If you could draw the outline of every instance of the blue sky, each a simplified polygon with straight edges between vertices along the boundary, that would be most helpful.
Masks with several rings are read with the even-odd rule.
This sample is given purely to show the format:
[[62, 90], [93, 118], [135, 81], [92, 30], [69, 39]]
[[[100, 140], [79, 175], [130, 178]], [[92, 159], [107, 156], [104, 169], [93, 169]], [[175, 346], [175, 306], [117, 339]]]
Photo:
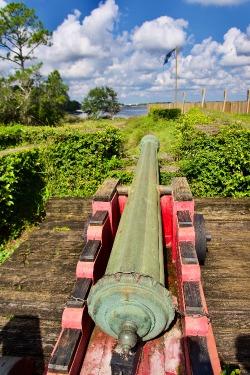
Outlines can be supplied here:
[[[246, 90], [250, 88], [250, 0], [105, 0], [101, 1], [91, 0], [23, 0], [27, 7], [35, 9], [37, 14], [46, 27], [53, 32], [53, 47], [40, 47], [36, 52], [37, 59], [43, 62], [42, 74], [46, 75], [54, 69], [58, 69], [64, 81], [69, 85], [71, 98], [81, 101], [90, 89], [96, 86], [105, 85], [111, 86], [117, 91], [120, 101], [126, 103], [135, 103], [174, 100], [175, 76], [175, 55], [163, 66], [164, 54], [177, 46], [179, 50], [178, 59], [178, 75], [179, 101], [185, 90], [187, 101], [201, 100], [201, 90], [206, 87], [206, 100], [223, 100], [223, 90], [228, 89], [228, 100], [246, 100]], [[0, 71], [3, 75], [9, 68], [5, 62], [0, 62]], [[10, 1], [0, 0], [0, 8]]]

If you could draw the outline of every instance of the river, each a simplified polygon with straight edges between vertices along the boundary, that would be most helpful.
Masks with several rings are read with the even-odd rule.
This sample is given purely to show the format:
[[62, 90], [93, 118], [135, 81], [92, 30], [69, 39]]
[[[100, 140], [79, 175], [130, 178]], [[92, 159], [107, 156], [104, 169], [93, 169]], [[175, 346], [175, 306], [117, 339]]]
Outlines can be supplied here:
[[147, 107], [146, 105], [136, 106], [130, 105], [126, 105], [122, 107], [121, 111], [114, 116], [115, 117], [127, 118], [137, 116], [142, 116], [147, 115]]

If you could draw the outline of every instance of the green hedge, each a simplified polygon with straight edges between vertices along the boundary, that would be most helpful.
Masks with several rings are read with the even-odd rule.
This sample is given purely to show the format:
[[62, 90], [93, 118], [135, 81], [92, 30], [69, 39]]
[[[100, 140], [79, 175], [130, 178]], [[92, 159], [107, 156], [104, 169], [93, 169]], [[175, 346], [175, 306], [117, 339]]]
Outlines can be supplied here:
[[19, 152], [0, 157], [0, 233], [1, 237], [0, 244], [8, 238], [17, 236], [27, 223], [31, 223], [37, 220], [43, 211], [43, 202], [51, 196], [88, 196], [93, 194], [104, 179], [112, 175], [114, 169], [120, 166], [120, 159], [122, 155], [122, 137], [120, 131], [114, 128], [109, 128], [104, 131], [90, 133], [78, 134], [74, 129], [63, 133], [56, 133], [46, 146], [23, 152]]
[[43, 179], [44, 166], [41, 161], [39, 149], [20, 152], [1, 157], [0, 161], [0, 236], [1, 240], [0, 243], [12, 236], [13, 237], [17, 236], [27, 223], [34, 222], [40, 216], [43, 206], [43, 190], [45, 186], [44, 177]]
[[149, 116], [151, 116], [152, 117], [154, 121], [158, 121], [160, 119], [170, 120], [174, 120], [178, 119], [181, 115], [181, 109], [177, 108], [169, 109], [161, 108], [157, 108], [153, 107], [150, 109]]
[[13, 126], [0, 126], [0, 150], [2, 150], [28, 144], [41, 144], [46, 142], [50, 139], [57, 137], [61, 132], [60, 128], [48, 127], [33, 127], [29, 126], [29, 127], [17, 124]]
[[105, 178], [109, 176], [112, 171], [120, 166], [120, 159], [122, 155], [122, 137], [120, 131], [114, 128], [109, 128], [104, 131], [93, 133], [75, 134], [74, 132], [61, 134], [59, 141], [53, 142], [47, 147], [43, 151], [42, 159], [45, 163], [47, 196], [88, 196], [92, 195]]
[[180, 133], [177, 155], [180, 161], [181, 170], [183, 175], [187, 177], [192, 191], [195, 196], [213, 197], [214, 196], [237, 197], [245, 197], [250, 196], [250, 155], [249, 151], [250, 137], [250, 131], [237, 123], [229, 126], [222, 127], [220, 132], [215, 136], [209, 136], [203, 132], [197, 131], [191, 124], [185, 124], [180, 127]]

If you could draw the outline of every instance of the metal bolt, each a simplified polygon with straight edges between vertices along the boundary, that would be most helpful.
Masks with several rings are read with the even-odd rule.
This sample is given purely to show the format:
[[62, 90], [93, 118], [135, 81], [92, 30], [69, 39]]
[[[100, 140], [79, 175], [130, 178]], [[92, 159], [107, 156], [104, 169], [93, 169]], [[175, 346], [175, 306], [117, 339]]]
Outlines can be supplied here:
[[211, 241], [212, 239], [211, 235], [210, 234], [206, 234], [206, 241]]

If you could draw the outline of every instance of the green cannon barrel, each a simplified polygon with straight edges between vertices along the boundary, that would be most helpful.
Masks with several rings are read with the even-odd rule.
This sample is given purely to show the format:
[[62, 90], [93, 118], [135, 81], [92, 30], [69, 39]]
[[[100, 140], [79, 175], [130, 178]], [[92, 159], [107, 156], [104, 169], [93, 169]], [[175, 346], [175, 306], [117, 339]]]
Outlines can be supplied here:
[[126, 205], [120, 221], [110, 257], [104, 277], [97, 282], [92, 288], [88, 300], [89, 313], [97, 325], [110, 336], [117, 338], [124, 351], [129, 351], [136, 343], [139, 338], [144, 341], [154, 338], [169, 327], [174, 318], [175, 313], [173, 301], [168, 291], [164, 286], [164, 270], [162, 236], [162, 229], [159, 192], [158, 193], [159, 176], [157, 155], [159, 143], [155, 136], [145, 136], [142, 140], [140, 146], [140, 155]]

